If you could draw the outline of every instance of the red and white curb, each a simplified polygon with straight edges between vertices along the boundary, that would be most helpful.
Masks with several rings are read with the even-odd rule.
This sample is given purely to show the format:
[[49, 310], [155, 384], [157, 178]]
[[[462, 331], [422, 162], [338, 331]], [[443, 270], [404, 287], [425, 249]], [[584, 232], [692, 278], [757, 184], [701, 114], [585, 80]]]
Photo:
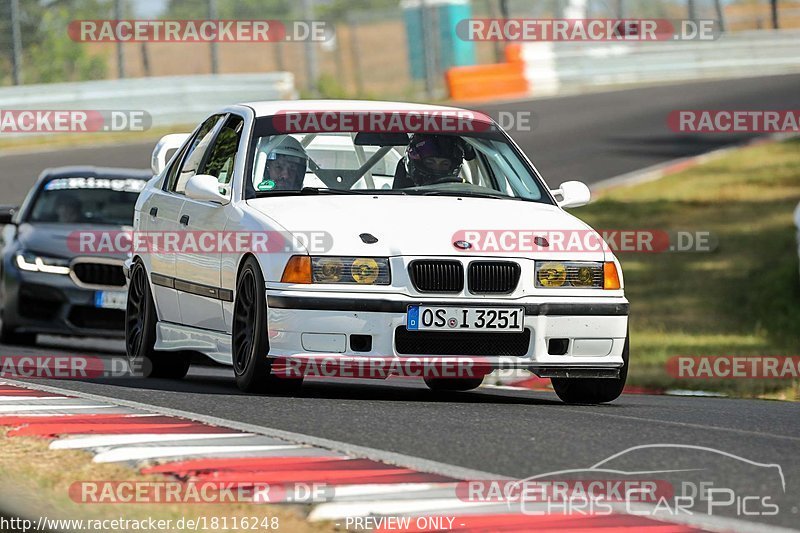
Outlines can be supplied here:
[[0, 425], [8, 428], [8, 437], [36, 437], [50, 440], [51, 450], [80, 449], [94, 454], [94, 463], [126, 463], [146, 475], [160, 475], [184, 482], [226, 482], [280, 485], [300, 483], [324, 485], [329, 490], [326, 500], [313, 504], [307, 519], [311, 521], [331, 521], [343, 529], [349, 517], [396, 517], [409, 519], [392, 522], [371, 521], [372, 527], [379, 531], [433, 531], [442, 529], [465, 531], [529, 531], [533, 529], [574, 530], [603, 528], [606, 532], [632, 528], [662, 532], [698, 531], [696, 526], [621, 513], [604, 516], [550, 515], [527, 515], [514, 505], [469, 502], [457, 497], [456, 483], [468, 479], [505, 479], [500, 476], [322, 439], [243, 424], [126, 401], [58, 389], [38, 384], [0, 381]]

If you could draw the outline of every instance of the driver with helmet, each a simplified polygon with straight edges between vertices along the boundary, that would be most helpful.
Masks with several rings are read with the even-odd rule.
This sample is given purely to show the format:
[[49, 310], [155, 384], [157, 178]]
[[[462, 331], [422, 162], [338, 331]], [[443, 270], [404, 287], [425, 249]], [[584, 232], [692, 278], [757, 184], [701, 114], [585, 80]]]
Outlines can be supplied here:
[[459, 137], [453, 136], [429, 134], [414, 134], [411, 138], [396, 176], [394, 188], [414, 187], [449, 182], [461, 182], [460, 174], [465, 155], [463, 142]]
[[298, 190], [302, 189], [308, 161], [308, 157], [305, 150], [299, 141], [292, 136], [277, 137], [266, 149], [267, 158], [263, 180], [255, 186], [258, 191], [286, 190]]

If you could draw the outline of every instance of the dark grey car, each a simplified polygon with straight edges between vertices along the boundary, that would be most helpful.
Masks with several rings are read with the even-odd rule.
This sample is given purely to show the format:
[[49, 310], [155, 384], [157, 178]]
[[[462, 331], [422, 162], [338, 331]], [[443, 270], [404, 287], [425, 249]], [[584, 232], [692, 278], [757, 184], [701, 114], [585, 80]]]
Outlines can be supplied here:
[[86, 247], [80, 238], [87, 235], [118, 235], [120, 231], [132, 229], [135, 199], [153, 173], [144, 170], [82, 166], [48, 169], [42, 173], [19, 209], [4, 208], [0, 214], [0, 224], [4, 223], [0, 267], [0, 341], [13, 344], [34, 344], [38, 334], [103, 337], [123, 337], [126, 297], [126, 281], [122, 266], [128, 255], [122, 248]]

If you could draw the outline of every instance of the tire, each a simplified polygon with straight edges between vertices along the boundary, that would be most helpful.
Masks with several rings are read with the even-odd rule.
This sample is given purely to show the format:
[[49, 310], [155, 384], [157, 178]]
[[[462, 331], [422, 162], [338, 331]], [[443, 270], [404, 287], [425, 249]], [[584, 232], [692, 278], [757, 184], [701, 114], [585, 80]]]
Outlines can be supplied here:
[[429, 389], [439, 392], [452, 391], [458, 391], [460, 392], [472, 390], [477, 388], [483, 383], [483, 377], [479, 378], [462, 379], [444, 378], [424, 378], [424, 380]]
[[624, 363], [620, 370], [620, 377], [611, 379], [605, 378], [552, 378], [551, 382], [556, 393], [563, 402], [571, 404], [595, 404], [611, 402], [619, 397], [622, 393], [626, 382], [629, 364], [629, 336], [627, 334], [622, 355]]
[[134, 372], [140, 368], [144, 377], [157, 378], [182, 379], [186, 374], [190, 366], [190, 360], [184, 352], [163, 352], [154, 350], [156, 338], [156, 311], [145, 268], [141, 262], [136, 262], [131, 269], [126, 311], [125, 328], [125, 344], [129, 365]]
[[23, 346], [32, 346], [36, 344], [37, 338], [37, 334], [33, 333], [21, 333], [7, 325], [3, 319], [0, 329], [0, 342], [4, 344]]
[[278, 392], [290, 392], [298, 390], [303, 382], [302, 378], [285, 378], [271, 374], [272, 361], [269, 357], [269, 343], [265, 284], [259, 263], [252, 257], [248, 257], [245, 261], [238, 278], [234, 308], [231, 343], [233, 364], [236, 383], [240, 390], [251, 393]]

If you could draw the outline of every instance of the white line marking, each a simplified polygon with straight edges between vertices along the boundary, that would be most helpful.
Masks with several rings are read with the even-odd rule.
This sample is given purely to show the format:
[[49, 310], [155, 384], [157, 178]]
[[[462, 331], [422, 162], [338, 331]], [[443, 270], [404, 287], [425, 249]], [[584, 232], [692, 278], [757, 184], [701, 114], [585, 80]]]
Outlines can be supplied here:
[[7, 402], [11, 403], [15, 402], [30, 401], [56, 400], [73, 400], [76, 398], [60, 397], [44, 396], [40, 397], [22, 396], [0, 396], [0, 402]]
[[[5, 414], [13, 414], [19, 412], [40, 411], [49, 411], [54, 410], [63, 411], [113, 408], [116, 406], [110, 405], [0, 405], [0, 413]], [[68, 413], [56, 413], [59, 415], [70, 414]]]
[[402, 500], [426, 498], [456, 498], [456, 483], [416, 483], [382, 484], [338, 485], [334, 484], [333, 496], [327, 501], [332, 502], [359, 501], [364, 500], [376, 501], [383, 500]]
[[572, 413], [588, 415], [594, 417], [605, 417], [639, 421], [655, 424], [683, 427], [688, 427], [694, 429], [720, 431], [747, 435], [762, 438], [777, 439], [795, 441], [800, 441], [800, 437], [796, 437], [788, 435], [779, 435], [762, 431], [747, 430], [735, 428], [725, 428], [716, 426], [674, 421], [661, 420], [629, 415], [621, 415], [605, 412], [600, 412], [596, 410], [588, 411], [582, 411], [579, 409], [573, 409], [565, 408], [564, 410]]
[[319, 521], [341, 519], [348, 517], [356, 517], [376, 515], [396, 515], [405, 513], [424, 512], [433, 512], [440, 509], [459, 509], [487, 505], [483, 503], [467, 502], [456, 498], [402, 500], [392, 501], [369, 501], [326, 503], [321, 504], [315, 507], [308, 516], [308, 521]]
[[262, 445], [240, 446], [175, 446], [153, 447], [138, 447], [134, 446], [117, 448], [97, 454], [92, 461], [96, 463], [103, 463], [144, 460], [180, 456], [190, 456], [227, 453], [243, 453], [263, 451], [294, 450], [302, 447], [297, 445]]
[[105, 434], [64, 438], [54, 441], [50, 445], [50, 449], [79, 449], [99, 447], [120, 446], [120, 445], [152, 443], [168, 441], [187, 441], [203, 439], [220, 439], [236, 437], [249, 437], [255, 435], [251, 433], [228, 433], [182, 434], [178, 433], [172, 434], [154, 434], [141, 433], [137, 434]]

